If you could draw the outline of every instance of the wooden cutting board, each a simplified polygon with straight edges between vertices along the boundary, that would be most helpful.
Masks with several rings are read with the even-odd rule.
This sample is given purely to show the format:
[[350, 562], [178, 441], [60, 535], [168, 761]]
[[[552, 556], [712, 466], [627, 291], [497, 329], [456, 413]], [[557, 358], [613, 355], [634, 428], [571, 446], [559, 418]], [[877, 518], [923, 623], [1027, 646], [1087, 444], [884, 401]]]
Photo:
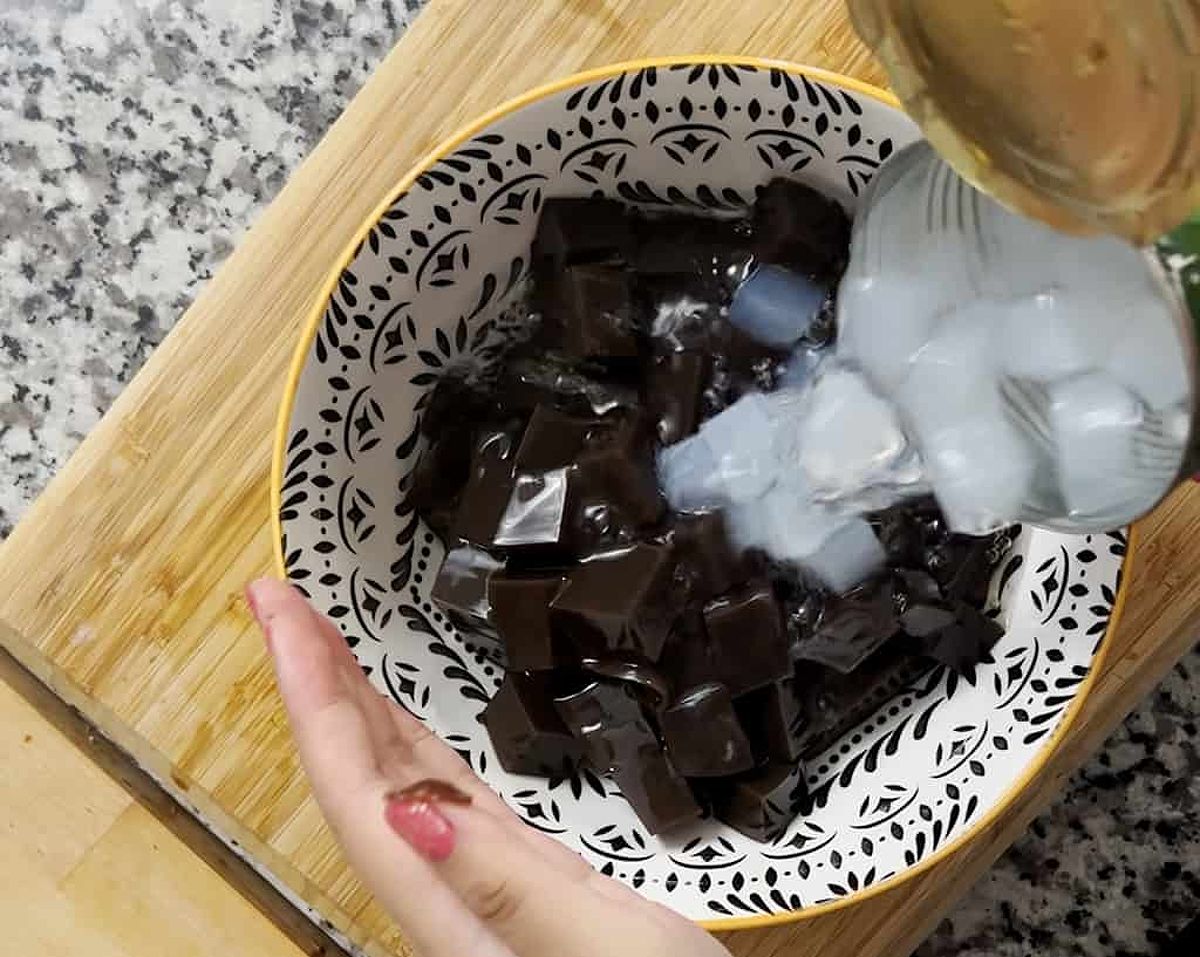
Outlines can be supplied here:
[[[651, 54], [746, 53], [812, 63], [878, 82], [882, 76], [849, 29], [840, 0], [525, 0], [434, 0], [0, 551], [0, 642], [285, 890], [371, 954], [403, 954], [403, 940], [351, 876], [317, 813], [296, 762], [261, 647], [239, 593], [245, 581], [270, 569], [267, 473], [271, 433], [288, 357], [320, 280], [359, 224], [419, 157], [470, 118], [538, 83], [587, 67]], [[1068, 774], [1189, 646], [1200, 618], [1200, 490], [1188, 489], [1142, 526], [1140, 550], [1131, 568], [1133, 594], [1090, 705], [1063, 746], [1014, 808], [965, 851], [901, 887], [861, 905], [796, 926], [734, 935], [729, 944], [738, 955], [904, 955], [1054, 795]]]

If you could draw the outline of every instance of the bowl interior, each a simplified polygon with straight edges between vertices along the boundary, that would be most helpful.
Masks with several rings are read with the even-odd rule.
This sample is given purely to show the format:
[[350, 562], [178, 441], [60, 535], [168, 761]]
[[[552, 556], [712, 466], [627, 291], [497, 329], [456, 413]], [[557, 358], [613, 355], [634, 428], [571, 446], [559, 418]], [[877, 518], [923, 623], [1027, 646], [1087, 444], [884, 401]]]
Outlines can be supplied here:
[[501, 677], [468, 632], [454, 628], [428, 599], [443, 547], [405, 503], [410, 476], [422, 449], [418, 426], [426, 400], [439, 376], [463, 362], [488, 361], [503, 340], [527, 270], [528, 249], [542, 202], [549, 196], [597, 193], [652, 207], [731, 214], [749, 207], [757, 187], [777, 175], [801, 179], [852, 207], [882, 161], [917, 135], [911, 122], [888, 104], [822, 75], [752, 63], [692, 63], [610, 70], [532, 97], [469, 133], [424, 169], [365, 235], [312, 328], [281, 446], [280, 551], [290, 579], [339, 625], [375, 686], [428, 723], [532, 826], [559, 838], [601, 869], [692, 918], [724, 921], [785, 915], [864, 892], [927, 862], [1015, 794], [1080, 692], [1113, 610], [1125, 535], [1074, 537], [1022, 530], [993, 582], [993, 604], [1008, 626], [1007, 635], [970, 680], [932, 669], [806, 769], [813, 807], [772, 844], [758, 844], [711, 820], [663, 839], [647, 834], [612, 784], [587, 771], [552, 781], [507, 775], [495, 760], [479, 715]]

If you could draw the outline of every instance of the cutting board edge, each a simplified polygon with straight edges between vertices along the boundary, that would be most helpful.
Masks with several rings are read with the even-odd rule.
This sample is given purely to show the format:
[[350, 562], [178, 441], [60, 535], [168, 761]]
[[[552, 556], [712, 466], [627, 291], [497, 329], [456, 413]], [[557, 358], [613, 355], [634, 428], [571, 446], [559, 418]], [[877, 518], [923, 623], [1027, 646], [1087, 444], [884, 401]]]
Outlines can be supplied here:
[[[242, 876], [259, 881], [270, 892], [262, 895], [261, 888], [248, 891], [242, 879], [234, 882], [239, 891], [308, 953], [315, 946], [334, 946], [351, 957], [396, 957], [365, 937], [365, 933], [355, 934], [356, 922], [260, 838], [215, 804], [202, 789], [194, 793], [177, 768], [133, 729], [114, 719], [108, 707], [91, 697], [8, 622], [0, 621], [0, 648], [25, 675], [25, 680], [0, 662], [0, 679], [8, 682], [45, 717], [61, 728], [70, 719], [54, 713], [55, 707], [46, 697], [62, 705], [84, 725], [87, 744], [111, 749], [105, 760], [99, 762], [107, 773], [217, 871], [227, 875], [229, 856], [242, 864], [249, 873]], [[184, 813], [219, 843], [228, 857], [216, 861], [211, 850], [198, 844], [194, 830], [175, 828], [174, 815]], [[297, 931], [294, 914], [309, 924], [326, 942], [314, 945], [314, 936]], [[162, 793], [166, 800], [145, 793], [147, 785]], [[26, 681], [38, 684], [45, 694], [23, 687]], [[341, 919], [350, 932], [340, 931], [334, 921]], [[312, 894], [312, 899], [304, 898], [294, 886]]]

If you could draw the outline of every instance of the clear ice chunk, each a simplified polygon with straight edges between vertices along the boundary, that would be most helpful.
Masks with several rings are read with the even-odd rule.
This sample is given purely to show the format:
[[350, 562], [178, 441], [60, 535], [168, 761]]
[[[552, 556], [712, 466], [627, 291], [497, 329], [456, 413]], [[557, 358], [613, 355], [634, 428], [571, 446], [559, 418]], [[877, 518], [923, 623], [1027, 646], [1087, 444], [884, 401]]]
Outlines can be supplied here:
[[1143, 409], [1139, 400], [1118, 382], [1106, 375], [1090, 374], [1055, 384], [1050, 390], [1050, 413], [1061, 492], [1071, 514], [1085, 515], [1106, 512], [1143, 498], [1149, 506], [1163, 490], [1161, 478], [1152, 473], [1142, 473], [1135, 459], [1135, 436], [1143, 421]]
[[967, 534], [985, 534], [1019, 519], [1037, 467], [1036, 453], [1002, 411], [974, 413], [955, 425], [922, 434], [922, 451], [928, 478], [949, 525], [954, 531]]
[[810, 381], [823, 362], [830, 354], [831, 350], [802, 345], [794, 349], [787, 360], [782, 371], [777, 380], [777, 387], [782, 390], [798, 390]]
[[724, 506], [727, 502], [725, 492], [719, 481], [716, 458], [708, 444], [698, 434], [673, 445], [661, 449], [657, 456], [657, 468], [659, 481], [669, 505], [677, 511], [700, 510]]
[[845, 521], [844, 517], [814, 500], [810, 489], [801, 481], [780, 482], [764, 496], [759, 504], [763, 531], [762, 548], [778, 561], [799, 562], [816, 554]]
[[759, 499], [728, 505], [723, 511], [726, 533], [729, 540], [737, 549], [744, 551], [754, 548], [766, 550], [768, 544], [767, 515], [763, 499]]
[[1044, 292], [1005, 303], [999, 311], [997, 346], [1001, 369], [1008, 375], [1040, 382], [1050, 382], [1092, 369], [1103, 363], [1109, 342], [1096, 325], [1097, 310], [1086, 297], [1070, 290]]
[[[911, 450], [893, 405], [876, 394], [863, 376], [843, 366], [826, 366], [814, 380], [799, 406], [794, 428], [797, 460], [805, 480], [818, 501], [844, 500], [872, 487], [905, 484], [910, 480], [907, 463]], [[781, 448], [789, 444], [781, 440]]]
[[711, 480], [723, 493], [727, 501], [741, 502], [760, 497], [776, 482], [778, 467], [774, 454], [775, 423], [766, 399], [757, 392], [743, 397], [721, 413], [705, 422], [700, 429], [699, 438], [708, 448], [715, 470]]
[[1186, 348], [1175, 318], [1168, 304], [1159, 300], [1146, 298], [1140, 300], [1122, 313], [1125, 321], [1111, 342], [1105, 370], [1139, 397], [1155, 412], [1189, 400], [1192, 387], [1187, 365]]
[[827, 588], [836, 593], [841, 594], [868, 580], [882, 568], [887, 560], [885, 551], [869, 524], [863, 518], [853, 518], [838, 527], [815, 552], [800, 561], [801, 566], [820, 581]]
[[909, 365], [915, 355], [931, 338], [943, 313], [952, 305], [937, 284], [919, 276], [888, 275], [856, 276], [848, 275], [842, 282], [838, 299], [838, 355], [854, 362], [864, 371], [878, 389], [889, 392], [898, 386], [908, 373]]
[[996, 311], [989, 304], [978, 304], [951, 314], [934, 337], [914, 355], [909, 373], [895, 393], [899, 404], [923, 443], [934, 432], [949, 428], [977, 413], [996, 414], [1000, 408], [995, 362], [994, 343]]
[[790, 347], [805, 334], [820, 310], [826, 295], [825, 289], [799, 273], [774, 265], [760, 265], [740, 287], [733, 296], [729, 309], [729, 322], [759, 343], [780, 348]]

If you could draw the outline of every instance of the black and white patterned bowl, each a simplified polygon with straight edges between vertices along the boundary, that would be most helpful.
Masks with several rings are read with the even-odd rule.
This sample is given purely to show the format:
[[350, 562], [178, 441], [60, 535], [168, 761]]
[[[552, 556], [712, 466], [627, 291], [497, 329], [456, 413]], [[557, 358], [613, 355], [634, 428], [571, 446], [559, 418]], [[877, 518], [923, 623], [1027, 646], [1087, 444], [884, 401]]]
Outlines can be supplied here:
[[1083, 697], [1113, 610], [1126, 541], [1123, 533], [1075, 538], [1029, 529], [1021, 533], [992, 587], [1008, 634], [970, 681], [932, 670], [807, 768], [814, 807], [773, 844], [761, 846], [710, 820], [663, 840], [648, 835], [611, 784], [588, 772], [552, 781], [508, 775], [499, 767], [478, 717], [501, 677], [466, 635], [452, 628], [428, 598], [443, 548], [404, 501], [421, 446], [418, 424], [431, 387], [446, 370], [494, 352], [527, 270], [527, 252], [541, 205], [547, 196], [598, 193], [649, 206], [728, 211], [746, 208], [760, 184], [779, 175], [805, 180], [852, 207], [881, 162], [919, 134], [884, 94], [854, 81], [786, 64], [722, 59], [627, 64], [598, 70], [529, 94], [477, 122], [437, 150], [404, 180], [338, 263], [299, 346], [281, 415], [272, 482], [279, 568], [339, 625], [375, 686], [430, 724], [531, 826], [556, 836], [601, 869], [682, 913], [722, 930], [786, 920], [856, 899], [913, 875], [966, 840], [1006, 806], [1044, 761]]

